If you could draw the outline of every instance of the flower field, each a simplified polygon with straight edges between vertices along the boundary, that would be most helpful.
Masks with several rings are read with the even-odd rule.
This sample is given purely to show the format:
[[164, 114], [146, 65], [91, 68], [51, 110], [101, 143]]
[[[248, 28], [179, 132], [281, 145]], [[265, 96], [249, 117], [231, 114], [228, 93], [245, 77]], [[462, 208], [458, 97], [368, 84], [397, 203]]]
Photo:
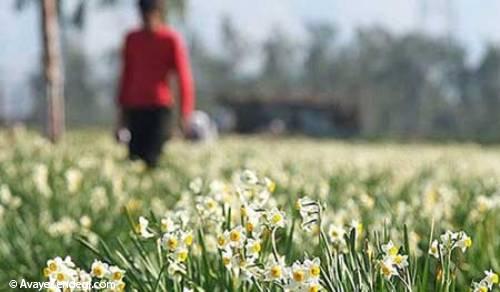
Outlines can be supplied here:
[[158, 169], [149, 172], [141, 163], [126, 161], [126, 151], [101, 132], [72, 132], [64, 143], [54, 147], [33, 133], [19, 130], [0, 133], [0, 291], [9, 291], [6, 284], [11, 280], [47, 281], [55, 285], [48, 290], [58, 291], [55, 284], [69, 281], [116, 284], [111, 291], [499, 291], [500, 261], [500, 148], [471, 145], [416, 145], [344, 142], [296, 138], [278, 139], [267, 137], [227, 137], [213, 145], [200, 145], [174, 141], [169, 144]]

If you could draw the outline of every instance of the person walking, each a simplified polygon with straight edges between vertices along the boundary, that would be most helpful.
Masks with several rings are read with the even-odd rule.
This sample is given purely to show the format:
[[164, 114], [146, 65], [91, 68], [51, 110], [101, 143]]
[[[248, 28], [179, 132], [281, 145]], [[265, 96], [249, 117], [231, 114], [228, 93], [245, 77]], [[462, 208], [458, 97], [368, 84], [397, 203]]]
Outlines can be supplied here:
[[117, 99], [118, 113], [116, 134], [119, 138], [123, 138], [124, 129], [128, 130], [127, 140], [129, 152], [129, 158], [133, 160], [141, 159], [150, 167], [155, 168], [161, 155], [164, 144], [169, 137], [169, 132], [173, 108], [175, 103], [170, 86], [170, 79], [176, 75], [180, 97], [179, 104], [182, 130], [187, 136], [189, 132], [189, 120], [195, 104], [194, 84], [187, 50], [181, 35], [163, 22], [163, 0], [138, 0], [138, 7], [142, 20], [142, 27], [127, 34], [122, 52], [123, 66]]

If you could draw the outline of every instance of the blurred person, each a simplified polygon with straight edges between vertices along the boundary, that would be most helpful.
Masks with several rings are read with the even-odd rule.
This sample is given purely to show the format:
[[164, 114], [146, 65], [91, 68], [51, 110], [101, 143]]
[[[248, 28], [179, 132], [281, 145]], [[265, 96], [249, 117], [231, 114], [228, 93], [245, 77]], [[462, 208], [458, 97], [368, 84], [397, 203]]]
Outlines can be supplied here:
[[169, 136], [174, 101], [169, 83], [171, 76], [176, 74], [180, 93], [180, 106], [181, 128], [185, 135], [189, 137], [189, 120], [194, 107], [194, 88], [188, 53], [181, 36], [175, 31], [164, 23], [162, 15], [164, 0], [140, 0], [137, 4], [142, 20], [142, 27], [129, 33], [126, 37], [122, 55], [123, 61], [123, 69], [117, 98], [118, 110], [118, 121], [116, 131], [117, 139], [128, 144], [129, 156], [132, 160], [141, 159], [150, 167], [156, 167], [164, 145]]

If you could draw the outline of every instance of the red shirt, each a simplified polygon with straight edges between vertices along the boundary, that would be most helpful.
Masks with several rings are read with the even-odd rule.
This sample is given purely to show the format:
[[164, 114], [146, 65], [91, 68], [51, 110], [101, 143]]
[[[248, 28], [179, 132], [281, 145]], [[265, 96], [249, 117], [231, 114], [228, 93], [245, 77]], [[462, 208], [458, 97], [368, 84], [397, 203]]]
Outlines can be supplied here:
[[187, 51], [181, 36], [170, 28], [164, 26], [154, 31], [139, 30], [131, 32], [127, 35], [123, 51], [123, 70], [118, 97], [118, 102], [123, 108], [171, 107], [174, 103], [169, 84], [169, 77], [175, 73], [178, 77], [180, 92], [180, 103], [181, 113], [184, 118], [189, 118], [194, 106], [194, 95], [193, 80]]

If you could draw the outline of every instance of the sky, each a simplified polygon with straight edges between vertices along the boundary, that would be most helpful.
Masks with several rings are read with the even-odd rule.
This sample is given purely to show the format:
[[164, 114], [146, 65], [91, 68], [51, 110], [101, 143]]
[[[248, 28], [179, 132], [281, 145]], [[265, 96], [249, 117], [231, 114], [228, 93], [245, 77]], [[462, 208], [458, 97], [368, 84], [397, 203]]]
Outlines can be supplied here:
[[[444, 34], [452, 27], [455, 36], [468, 50], [470, 63], [478, 62], [486, 43], [500, 43], [500, 31], [498, 23], [500, 16], [500, 1], [496, 0], [358, 0], [313, 0], [295, 0], [190, 0], [186, 21], [186, 26], [197, 31], [202, 37], [209, 48], [217, 49], [219, 45], [219, 36], [218, 32], [221, 16], [229, 16], [248, 40], [260, 41], [266, 37], [271, 29], [276, 26], [292, 35], [299, 41], [305, 37], [304, 23], [312, 21], [321, 21], [330, 22], [337, 27], [341, 40], [348, 41], [356, 29], [361, 26], [381, 25], [396, 33], [403, 33], [417, 29], [424, 30], [433, 34]], [[38, 14], [36, 6], [32, 5], [22, 13], [14, 13], [12, 8], [14, 0], [1, 0], [0, 5], [0, 80], [3, 90], [0, 94], [9, 96], [7, 102], [0, 103], [0, 110], [5, 110], [5, 104], [23, 107], [25, 100], [24, 96], [30, 95], [27, 84], [30, 73], [37, 69], [39, 58], [39, 37]], [[79, 37], [88, 54], [97, 59], [111, 49], [119, 47], [126, 31], [138, 25], [133, 0], [120, 0], [123, 4], [117, 8], [94, 11], [89, 14], [90, 18], [86, 29]], [[453, 3], [453, 13], [447, 14], [445, 7], [447, 2]], [[427, 1], [427, 18], [422, 17], [422, 4]], [[71, 5], [77, 0], [63, 0]], [[15, 97], [17, 103], [8, 102]], [[96, 4], [97, 0], [89, 0], [92, 4]]]

